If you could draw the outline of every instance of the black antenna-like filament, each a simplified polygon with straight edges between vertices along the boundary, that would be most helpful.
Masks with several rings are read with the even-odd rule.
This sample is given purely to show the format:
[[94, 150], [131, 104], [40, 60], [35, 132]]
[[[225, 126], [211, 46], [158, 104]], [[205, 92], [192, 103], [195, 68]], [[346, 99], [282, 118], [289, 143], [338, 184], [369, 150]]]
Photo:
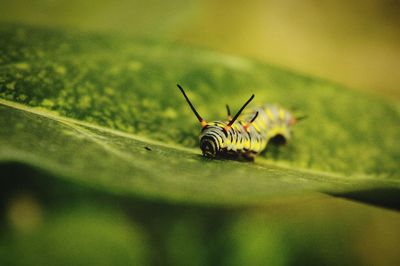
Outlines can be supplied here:
[[179, 88], [183, 95], [193, 112], [194, 113], [201, 124], [201, 125], [203, 128], [206, 124], [205, 120], [202, 118], [196, 110], [192, 103], [190, 101], [183, 89], [178, 83], [177, 86]]
[[229, 106], [230, 105], [226, 104], [227, 114], [229, 122], [231, 119], [232, 121], [232, 118]]
[[253, 118], [252, 118], [248, 124], [250, 124], [254, 122], [257, 117], [259, 113], [258, 111], [257, 111]]
[[242, 112], [249, 103], [253, 100], [254, 96], [254, 93], [241, 108], [233, 118], [228, 124], [225, 128], [226, 129], [230, 127], [231, 127], [231, 126], [237, 119]]
[[253, 122], [254, 122], [257, 117], [259, 113], [258, 111], [257, 111], [251, 120], [243, 126], [247, 131], [249, 127]]
[[293, 118], [289, 121], [289, 125], [293, 125], [304, 119], [308, 118], [308, 115], [302, 115], [304, 116], [292, 117]]
[[296, 117], [297, 122], [298, 121], [308, 118], [308, 115], [301, 115], [303, 116]]

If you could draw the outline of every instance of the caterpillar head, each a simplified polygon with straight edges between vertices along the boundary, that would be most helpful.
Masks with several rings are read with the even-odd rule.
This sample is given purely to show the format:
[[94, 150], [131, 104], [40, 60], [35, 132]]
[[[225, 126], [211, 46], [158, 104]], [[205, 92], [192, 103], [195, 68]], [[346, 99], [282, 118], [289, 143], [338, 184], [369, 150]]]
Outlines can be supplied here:
[[217, 157], [218, 153], [219, 155], [220, 148], [217, 140], [212, 137], [206, 136], [205, 136], [200, 139], [200, 147], [202, 151], [203, 156], [206, 157], [210, 157], [212, 158]]
[[213, 158], [218, 156], [223, 148], [226, 148], [225, 142], [227, 134], [225, 130], [226, 124], [219, 122], [213, 122], [207, 124], [202, 130], [199, 140], [200, 140], [200, 148], [202, 151], [203, 156]]
[[[251, 102], [254, 97], [254, 93], [250, 98], [242, 107], [237, 113], [228, 123], [218, 122], [207, 123], [198, 113], [189, 99], [181, 86], [177, 84], [178, 87], [182, 93], [193, 112], [199, 121], [202, 128], [202, 132], [200, 138], [200, 147], [204, 156], [213, 158], [218, 156], [225, 147], [226, 145], [225, 140], [227, 139], [228, 133], [231, 129], [232, 124], [236, 121], [239, 116], [246, 106]], [[230, 112], [228, 107], [228, 115], [230, 118]], [[254, 121], [255, 118], [250, 122]]]

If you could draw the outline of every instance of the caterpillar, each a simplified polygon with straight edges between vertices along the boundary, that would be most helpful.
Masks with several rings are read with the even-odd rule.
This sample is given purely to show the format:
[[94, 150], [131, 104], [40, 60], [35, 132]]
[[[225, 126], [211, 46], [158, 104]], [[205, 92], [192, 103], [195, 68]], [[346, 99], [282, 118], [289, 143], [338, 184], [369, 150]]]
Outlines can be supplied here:
[[187, 96], [183, 88], [178, 83], [177, 85], [200, 124], [202, 129], [199, 139], [202, 156], [210, 158], [235, 158], [253, 161], [255, 156], [265, 150], [270, 140], [277, 139], [284, 143], [291, 138], [292, 131], [292, 127], [301, 118], [297, 118], [289, 111], [277, 105], [268, 104], [254, 108], [247, 112], [243, 112], [246, 107], [254, 98], [254, 93], [232, 118], [229, 106], [226, 104], [227, 113], [228, 117], [227, 121], [218, 121], [206, 122], [199, 114]]

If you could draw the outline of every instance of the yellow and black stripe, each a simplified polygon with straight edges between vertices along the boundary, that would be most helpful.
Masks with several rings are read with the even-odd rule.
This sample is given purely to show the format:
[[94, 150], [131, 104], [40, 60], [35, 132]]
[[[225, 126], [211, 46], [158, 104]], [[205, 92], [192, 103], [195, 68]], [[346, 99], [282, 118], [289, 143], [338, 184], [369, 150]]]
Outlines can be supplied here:
[[238, 156], [248, 159], [253, 159], [255, 155], [263, 151], [267, 147], [268, 141], [277, 136], [281, 136], [285, 140], [289, 140], [291, 136], [291, 126], [296, 123], [295, 117], [287, 110], [275, 105], [267, 105], [253, 109], [248, 112], [241, 114], [249, 102], [253, 99], [254, 95], [246, 102], [236, 115], [232, 119], [228, 105], [228, 121], [222, 121], [206, 122], [197, 112], [185, 93], [181, 86], [178, 85], [186, 100], [201, 124], [202, 128], [200, 136], [200, 147], [204, 156], [211, 157], [225, 157]]

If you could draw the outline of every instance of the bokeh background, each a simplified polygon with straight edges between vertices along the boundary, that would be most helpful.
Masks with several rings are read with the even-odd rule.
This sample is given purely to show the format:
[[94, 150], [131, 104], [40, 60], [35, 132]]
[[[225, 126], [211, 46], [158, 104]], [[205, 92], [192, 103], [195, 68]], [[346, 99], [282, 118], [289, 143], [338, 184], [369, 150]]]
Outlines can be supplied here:
[[99, 0], [0, 0], [0, 16], [2, 21], [13, 21], [52, 26], [75, 27], [82, 30], [119, 32], [152, 39], [172, 41], [211, 48], [224, 52], [248, 56], [301, 72], [311, 74], [344, 84], [356, 89], [378, 92], [390, 98], [400, 99], [400, 44], [400, 0], [363, 0], [348, 1], [284, 0], [220, 1], [210, 0], [194, 0], [190, 1], [176, 0], [163, 1], [159, 0], [119, 0], [115, 1]]
[[[278, 198], [265, 205], [237, 208], [180, 204], [115, 195], [100, 188], [65, 182], [31, 167], [3, 162], [0, 183], [0, 264], [11, 265], [259, 265], [400, 265], [398, 250], [400, 238], [400, 220], [398, 211], [318, 193], [301, 196]], [[81, 31], [133, 36], [140, 38], [207, 48], [229, 54], [240, 55], [274, 64], [290, 70], [340, 83], [351, 89], [379, 95], [397, 103], [400, 99], [400, 1], [391, 0], [339, 1], [293, 0], [248, 1], [182, 0], [120, 0], [116, 1], [94, 0], [0, 0], [0, 21], [56, 28], [75, 28]]]

